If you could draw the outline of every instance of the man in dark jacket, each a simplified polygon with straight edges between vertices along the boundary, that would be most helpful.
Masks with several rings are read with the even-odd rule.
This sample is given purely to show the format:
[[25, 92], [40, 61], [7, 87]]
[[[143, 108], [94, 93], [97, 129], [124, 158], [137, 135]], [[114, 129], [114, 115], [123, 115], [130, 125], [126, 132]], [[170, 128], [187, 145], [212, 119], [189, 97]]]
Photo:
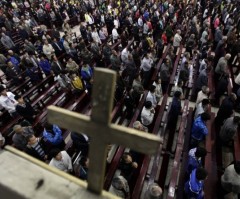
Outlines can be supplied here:
[[47, 156], [46, 145], [43, 139], [39, 138], [37, 138], [33, 135], [30, 135], [26, 137], [28, 143], [26, 148], [25, 152], [30, 155], [33, 156], [33, 157], [43, 161], [47, 160]]
[[34, 119], [37, 113], [29, 103], [24, 101], [23, 97], [18, 95], [17, 95], [14, 97], [17, 102], [18, 100], [18, 104], [16, 106], [16, 112], [20, 115], [25, 119], [31, 123], [35, 122], [34, 121]]

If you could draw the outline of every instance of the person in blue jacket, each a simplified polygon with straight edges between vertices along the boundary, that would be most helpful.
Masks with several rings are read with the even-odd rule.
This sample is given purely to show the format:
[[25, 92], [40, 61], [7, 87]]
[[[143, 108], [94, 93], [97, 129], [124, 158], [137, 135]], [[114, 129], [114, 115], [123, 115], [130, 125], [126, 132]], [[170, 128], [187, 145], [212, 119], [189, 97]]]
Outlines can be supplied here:
[[43, 136], [48, 143], [49, 143], [55, 148], [62, 149], [60, 150], [64, 149], [65, 145], [65, 143], [62, 136], [62, 132], [60, 128], [56, 125], [52, 125], [47, 123], [46, 125], [45, 123], [44, 133], [43, 131]]
[[51, 74], [51, 69], [52, 71], [50, 62], [46, 59], [44, 55], [41, 55], [40, 58], [39, 66], [40, 66], [42, 70], [45, 74], [46, 76]]
[[205, 157], [207, 154], [207, 153], [206, 149], [201, 147], [196, 147], [198, 148], [194, 148], [189, 151], [188, 158], [188, 165], [187, 170], [189, 174], [193, 171], [192, 170], [196, 169], [203, 166], [203, 162], [202, 161]]
[[208, 134], [208, 130], [206, 124], [207, 121], [211, 119], [210, 114], [205, 112], [196, 118], [193, 124], [191, 135], [191, 148], [197, 147], [200, 142], [204, 140], [206, 135]]
[[93, 71], [92, 67], [91, 67], [87, 64], [83, 64], [82, 68], [81, 69], [81, 74], [82, 78], [84, 81], [86, 85], [87, 90], [90, 92], [91, 92], [92, 85], [93, 81]]
[[201, 168], [195, 169], [191, 172], [189, 180], [185, 183], [185, 191], [187, 198], [188, 199], [203, 199], [204, 197], [203, 186], [204, 188], [204, 181], [207, 177], [208, 175], [207, 171], [203, 168], [199, 167]]

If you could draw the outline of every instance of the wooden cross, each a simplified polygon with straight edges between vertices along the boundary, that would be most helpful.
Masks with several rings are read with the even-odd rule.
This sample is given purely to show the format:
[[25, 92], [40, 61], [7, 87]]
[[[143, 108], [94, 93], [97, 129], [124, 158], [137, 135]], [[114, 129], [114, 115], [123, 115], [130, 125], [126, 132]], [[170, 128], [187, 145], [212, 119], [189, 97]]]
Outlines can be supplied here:
[[116, 144], [128, 147], [142, 153], [151, 155], [155, 153], [160, 143], [160, 139], [156, 136], [122, 126], [111, 124], [111, 114], [113, 106], [113, 101], [116, 79], [116, 74], [113, 70], [96, 68], [94, 74], [94, 83], [92, 97], [93, 100], [92, 105], [93, 105], [91, 118], [87, 116], [61, 108], [52, 106], [48, 107], [48, 119], [50, 123], [59, 125], [62, 128], [68, 129], [72, 131], [80, 133], [83, 132], [91, 137], [89, 156], [90, 160], [88, 178], [88, 190], [100, 195], [103, 188], [107, 153], [106, 153], [107, 144]]

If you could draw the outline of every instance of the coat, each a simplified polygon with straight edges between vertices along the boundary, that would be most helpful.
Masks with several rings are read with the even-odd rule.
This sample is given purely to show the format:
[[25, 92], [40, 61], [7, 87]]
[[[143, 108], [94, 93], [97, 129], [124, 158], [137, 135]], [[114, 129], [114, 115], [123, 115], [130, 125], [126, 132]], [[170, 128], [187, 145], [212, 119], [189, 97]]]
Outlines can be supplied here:
[[207, 134], [208, 134], [208, 130], [206, 125], [203, 121], [201, 117], [202, 116], [197, 117], [197, 120], [196, 118], [193, 124], [191, 133], [191, 137], [199, 141], [205, 140], [204, 139]]

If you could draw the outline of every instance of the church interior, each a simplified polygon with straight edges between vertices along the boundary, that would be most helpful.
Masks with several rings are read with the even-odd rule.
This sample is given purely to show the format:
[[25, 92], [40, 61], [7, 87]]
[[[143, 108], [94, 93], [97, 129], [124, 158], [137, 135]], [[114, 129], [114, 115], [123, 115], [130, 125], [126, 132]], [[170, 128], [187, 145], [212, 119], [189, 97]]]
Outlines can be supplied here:
[[[162, 199], [240, 199], [240, 43], [240, 0], [71, 0], [0, 0], [0, 165], [2, 176], [0, 180], [0, 199], [23, 198], [78, 198], [89, 198]], [[30, 184], [38, 183], [30, 192]]]

